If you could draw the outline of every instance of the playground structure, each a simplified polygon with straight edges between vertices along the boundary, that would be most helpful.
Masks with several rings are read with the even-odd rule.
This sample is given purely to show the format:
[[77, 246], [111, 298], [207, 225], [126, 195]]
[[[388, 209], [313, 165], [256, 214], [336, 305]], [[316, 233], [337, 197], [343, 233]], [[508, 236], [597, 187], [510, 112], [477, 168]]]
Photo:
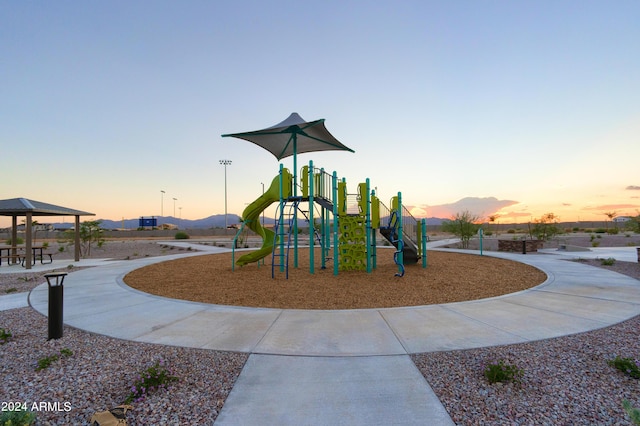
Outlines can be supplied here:
[[[299, 237], [306, 227], [308, 232], [309, 272], [313, 275], [315, 266], [314, 251], [320, 247], [322, 269], [328, 268], [328, 261], [332, 260], [334, 276], [340, 271], [357, 270], [372, 272], [376, 267], [378, 231], [380, 235], [395, 247], [394, 260], [398, 267], [397, 276], [404, 276], [406, 264], [415, 264], [422, 259], [422, 266], [427, 267], [426, 239], [426, 220], [417, 221], [402, 204], [401, 192], [392, 198], [389, 207], [385, 206], [371, 188], [369, 179], [357, 185], [357, 193], [351, 194], [347, 192], [347, 183], [345, 179], [338, 179], [337, 173], [329, 174], [323, 169], [315, 168], [311, 160], [308, 166], [304, 166], [298, 178], [280, 164], [280, 171], [263, 194], [246, 207], [242, 215], [242, 222], [233, 242], [232, 268], [262, 261], [271, 255], [271, 272], [273, 279], [279, 271], [287, 276], [292, 255], [294, 268], [298, 268]], [[262, 238], [262, 245], [259, 249], [243, 255], [235, 261], [235, 252], [238, 241], [249, 229]], [[272, 204], [278, 202], [273, 230], [263, 227], [259, 219], [262, 212]]]

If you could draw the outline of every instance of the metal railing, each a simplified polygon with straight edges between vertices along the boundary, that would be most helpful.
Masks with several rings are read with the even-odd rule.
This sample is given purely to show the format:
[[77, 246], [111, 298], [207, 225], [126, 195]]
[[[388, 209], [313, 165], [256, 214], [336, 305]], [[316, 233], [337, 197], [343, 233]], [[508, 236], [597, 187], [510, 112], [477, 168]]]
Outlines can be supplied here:
[[418, 247], [419, 239], [419, 230], [420, 224], [418, 220], [414, 217], [411, 214], [403, 205], [402, 207], [402, 215], [403, 235], [409, 239]]
[[[402, 214], [403, 236], [413, 242], [417, 248], [418, 247], [419, 239], [419, 228], [421, 225], [419, 221], [402, 205]], [[397, 228], [397, 212], [387, 207], [384, 203], [380, 202], [380, 225], [392, 228]]]
[[[332, 175], [321, 169], [313, 167], [313, 198], [321, 198], [330, 202], [332, 198]], [[301, 170], [299, 182], [300, 192], [307, 195], [311, 187], [308, 172], [308, 166], [304, 166]]]

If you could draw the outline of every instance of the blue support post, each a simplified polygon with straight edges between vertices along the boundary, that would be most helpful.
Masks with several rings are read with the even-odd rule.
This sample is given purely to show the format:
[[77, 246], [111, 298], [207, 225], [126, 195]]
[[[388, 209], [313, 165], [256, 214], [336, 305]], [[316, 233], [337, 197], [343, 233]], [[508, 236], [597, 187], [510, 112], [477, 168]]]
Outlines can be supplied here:
[[[321, 263], [321, 268], [326, 270], [326, 259], [329, 252], [330, 243], [329, 224], [329, 219], [328, 210], [323, 207], [321, 209], [321, 216], [322, 220], [321, 225], [321, 252], [322, 256]], [[320, 181], [322, 192], [322, 196], [327, 199], [327, 189], [325, 188], [324, 171], [323, 167], [320, 171]]]
[[[377, 249], [376, 232], [376, 228], [372, 227], [372, 231], [371, 229], [373, 243], [372, 248], [373, 266], [372, 264], [373, 269], [377, 269]], [[380, 226], [379, 211], [379, 202], [376, 196], [375, 190], [372, 190], [370, 199], [372, 203], [378, 203], [377, 210], [377, 222], [376, 226], [378, 227]]]
[[398, 199], [397, 205], [398, 235], [399, 244], [398, 263], [399, 274], [404, 275], [404, 264], [402, 247], [404, 246], [403, 231], [402, 201], [401, 192], [398, 192], [397, 200]]
[[[282, 164], [280, 164], [279, 177], [279, 200], [280, 216], [275, 219], [279, 222], [278, 225], [278, 247], [280, 255], [280, 259], [283, 259], [284, 253], [284, 222], [283, 218], [284, 200], [283, 193], [284, 195], [283, 186], [284, 185], [283, 178], [283, 170], [284, 168]], [[280, 261], [280, 272], [284, 272], [285, 267], [284, 262]]]
[[370, 180], [368, 177], [366, 180], [366, 189], [365, 193], [366, 201], [366, 232], [366, 253], [367, 269], [367, 273], [372, 273], [372, 264], [371, 260], [372, 256], [371, 251], [371, 216], [370, 193]]
[[313, 199], [314, 195], [314, 175], [313, 162], [309, 160], [309, 168], [307, 177], [309, 180], [308, 186], [309, 190], [309, 231], [310, 261], [310, 273], [313, 274], [314, 272], [314, 240], [315, 234], [314, 219], [313, 215], [314, 211]]
[[422, 235], [422, 264], [423, 268], [427, 268], [427, 238], [426, 223], [426, 219], [423, 218], [421, 221]]
[[338, 198], [337, 181], [337, 172], [334, 171], [332, 178], [332, 186], [333, 208], [333, 231], [334, 271], [334, 275], [338, 275], [339, 267], [339, 260], [338, 256], [339, 254], [338, 223], [338, 207], [337, 202]]

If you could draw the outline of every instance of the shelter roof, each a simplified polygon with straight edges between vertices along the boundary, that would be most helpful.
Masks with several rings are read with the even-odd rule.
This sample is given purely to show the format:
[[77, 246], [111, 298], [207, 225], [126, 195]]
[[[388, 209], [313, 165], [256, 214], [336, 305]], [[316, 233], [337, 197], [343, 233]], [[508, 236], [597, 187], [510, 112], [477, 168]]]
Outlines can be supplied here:
[[0, 200], [0, 216], [21, 216], [29, 213], [34, 216], [93, 216], [96, 214], [87, 212], [55, 205], [38, 201], [26, 199], [27, 198], [14, 198], [10, 199]]

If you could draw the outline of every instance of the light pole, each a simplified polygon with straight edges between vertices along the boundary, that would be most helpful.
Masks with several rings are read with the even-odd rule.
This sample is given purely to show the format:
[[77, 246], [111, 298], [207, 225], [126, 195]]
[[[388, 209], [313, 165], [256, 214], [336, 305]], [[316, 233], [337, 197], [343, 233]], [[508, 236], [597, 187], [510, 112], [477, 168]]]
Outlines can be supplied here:
[[177, 198], [172, 198], [173, 200], [173, 216], [175, 219], [176, 215], [176, 204]]
[[179, 207], [180, 217], [179, 217], [181, 221], [182, 215], [182, 207]]
[[160, 215], [162, 218], [163, 214], [163, 199], [165, 192], [164, 190], [159, 191], [161, 192], [161, 215]]
[[228, 226], [227, 219], [227, 166], [232, 164], [232, 160], [222, 159], [224, 160], [219, 160], [219, 163], [224, 166], [225, 173], [224, 171], [225, 178], [224, 180], [225, 190], [225, 233]]

